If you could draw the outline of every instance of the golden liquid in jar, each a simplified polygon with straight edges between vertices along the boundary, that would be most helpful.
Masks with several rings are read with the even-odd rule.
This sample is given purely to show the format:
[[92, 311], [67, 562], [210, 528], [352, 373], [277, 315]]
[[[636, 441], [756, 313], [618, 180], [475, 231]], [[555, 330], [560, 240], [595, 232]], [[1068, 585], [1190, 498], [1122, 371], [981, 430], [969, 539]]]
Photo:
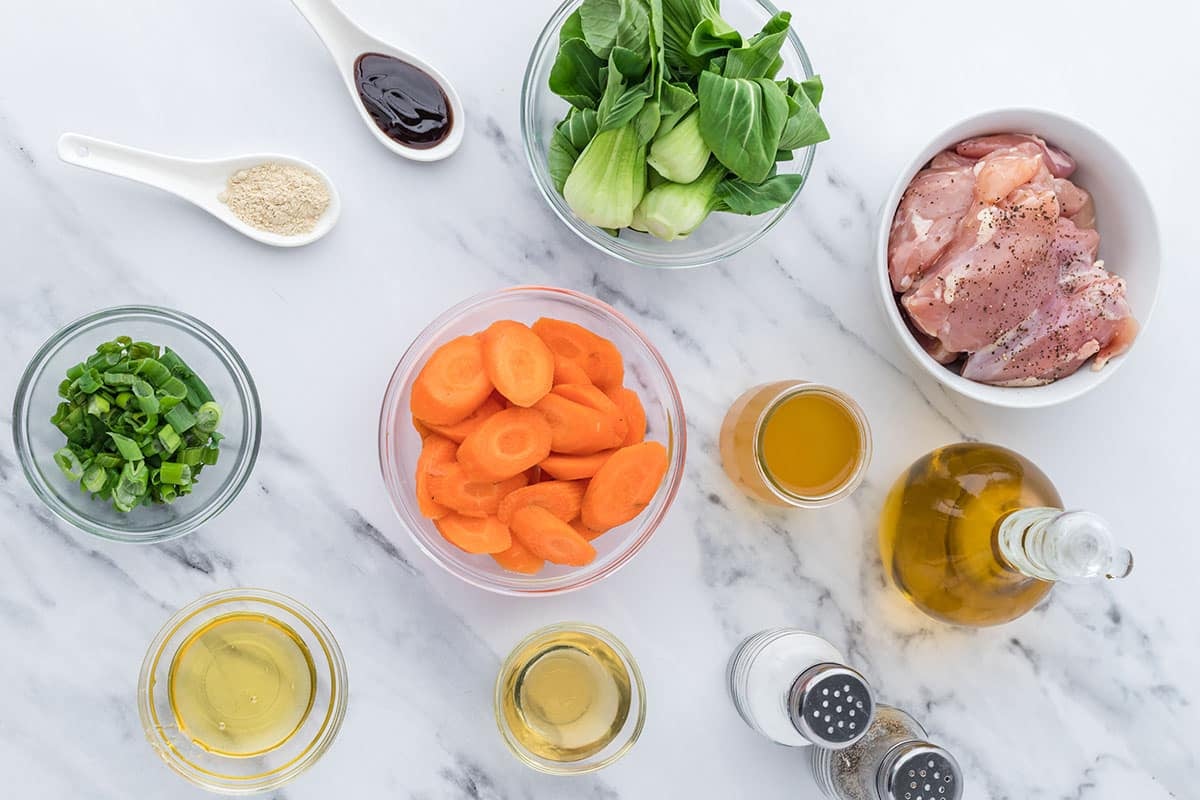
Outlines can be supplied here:
[[611, 646], [593, 635], [578, 631], [565, 631], [550, 635], [527, 646], [510, 659], [511, 667], [503, 677], [502, 722], [525, 749], [542, 758], [558, 762], [576, 762], [597, 754], [610, 744], [626, 724], [631, 704], [631, 677], [621, 658]]
[[793, 380], [757, 386], [741, 396], [728, 411], [720, 433], [720, 448], [723, 466], [732, 480], [747, 493], [763, 501], [785, 505], [803, 504], [805, 500], [818, 501], [836, 493], [853, 482], [863, 465], [868, 445], [863, 425], [846, 400], [820, 387], [806, 388]]
[[181, 731], [198, 746], [211, 752], [232, 757], [248, 757], [262, 754], [283, 744], [300, 728], [314, 704], [316, 673], [311, 653], [299, 635], [285, 623], [262, 614], [240, 612], [217, 617], [190, 635], [181, 645], [172, 662], [168, 679], [168, 695], [174, 718]]
[[1006, 565], [996, 546], [996, 533], [1001, 520], [1013, 511], [1034, 507], [1062, 508], [1062, 500], [1047, 476], [1021, 455], [996, 445], [964, 443], [940, 448], [917, 460], [896, 482], [885, 502], [879, 529], [882, 563], [898, 589], [925, 613], [948, 622], [972, 626], [997, 625], [1020, 616], [1038, 604], [1054, 584], [1025, 576]]

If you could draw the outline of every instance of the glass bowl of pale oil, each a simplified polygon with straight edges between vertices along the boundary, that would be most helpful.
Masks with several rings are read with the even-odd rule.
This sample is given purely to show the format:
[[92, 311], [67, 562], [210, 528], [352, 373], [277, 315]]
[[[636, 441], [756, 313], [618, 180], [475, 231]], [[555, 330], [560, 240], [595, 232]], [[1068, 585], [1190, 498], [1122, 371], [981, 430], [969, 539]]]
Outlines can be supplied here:
[[537, 630], [517, 645], [505, 661], [498, 676], [495, 693], [495, 716], [503, 739], [519, 760], [541, 772], [563, 775], [590, 773], [614, 763], [632, 748], [643, 730], [646, 712], [645, 689], [639, 669], [630, 652], [613, 634], [599, 627], [578, 623], [563, 623]]
[[749, 496], [767, 503], [803, 508], [822, 508], [845, 498], [861, 484], [873, 453], [870, 427], [862, 408], [845, 393], [826, 385], [794, 380], [758, 385], [746, 391], [732, 405], [724, 418], [719, 435], [719, 448], [725, 473]]
[[225, 794], [251, 794], [282, 786], [313, 764], [328, 749], [341, 727], [347, 700], [347, 674], [341, 651], [328, 627], [311, 611], [288, 596], [257, 589], [234, 589], [205, 596], [184, 608], [166, 623], [150, 646], [142, 667], [138, 688], [139, 712], [148, 741], [169, 767], [201, 788]]

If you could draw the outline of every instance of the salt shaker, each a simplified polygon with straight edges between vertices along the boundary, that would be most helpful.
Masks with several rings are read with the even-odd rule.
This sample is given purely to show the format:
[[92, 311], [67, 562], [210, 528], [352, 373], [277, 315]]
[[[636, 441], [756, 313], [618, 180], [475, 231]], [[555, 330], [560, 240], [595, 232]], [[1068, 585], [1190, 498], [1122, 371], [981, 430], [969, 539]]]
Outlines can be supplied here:
[[880, 703], [866, 735], [849, 747], [839, 750], [812, 748], [811, 765], [815, 781], [826, 796], [834, 800], [960, 800], [963, 790], [962, 771], [953, 756], [943, 748], [926, 740], [926, 731], [914, 718], [899, 709]]
[[874, 708], [872, 692], [862, 675], [843, 664], [844, 659], [835, 647], [821, 637], [795, 629], [776, 628], [763, 631], [744, 640], [731, 656], [727, 670], [728, 687], [733, 704], [748, 726], [779, 744], [796, 747], [814, 744], [833, 749], [848, 747], [868, 731]]

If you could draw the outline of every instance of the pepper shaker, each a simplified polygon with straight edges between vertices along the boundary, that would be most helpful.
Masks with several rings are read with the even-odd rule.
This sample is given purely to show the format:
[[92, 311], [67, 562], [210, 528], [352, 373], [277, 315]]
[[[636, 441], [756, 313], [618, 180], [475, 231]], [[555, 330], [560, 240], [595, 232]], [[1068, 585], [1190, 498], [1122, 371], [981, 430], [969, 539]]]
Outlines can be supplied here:
[[844, 659], [833, 645], [816, 635], [789, 628], [773, 628], [750, 636], [734, 651], [727, 668], [728, 689], [734, 706], [748, 726], [779, 744], [796, 747], [814, 744], [833, 749], [848, 747], [868, 731], [875, 704], [871, 690], [863, 676], [843, 663]]
[[926, 731], [913, 717], [898, 708], [880, 704], [866, 733], [859, 741], [844, 749], [813, 748], [810, 761], [815, 781], [824, 794], [832, 800], [960, 800], [963, 791], [961, 770], [953, 756], [943, 748], [926, 740]]

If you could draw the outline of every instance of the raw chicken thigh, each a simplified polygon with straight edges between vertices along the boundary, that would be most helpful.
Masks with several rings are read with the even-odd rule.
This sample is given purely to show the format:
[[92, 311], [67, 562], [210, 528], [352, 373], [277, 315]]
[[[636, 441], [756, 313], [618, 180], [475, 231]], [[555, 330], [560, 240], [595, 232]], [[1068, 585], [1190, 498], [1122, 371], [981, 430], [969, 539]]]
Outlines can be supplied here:
[[1094, 370], [1129, 347], [1138, 330], [1125, 297], [1125, 281], [1108, 273], [1096, 258], [1099, 241], [1091, 196], [1068, 179], [1076, 167], [1070, 156], [1033, 135], [1005, 134], [968, 140], [938, 155], [911, 182], [898, 207], [889, 240], [889, 276], [918, 341], [939, 362], [949, 364], [967, 356], [961, 374], [973, 380], [1005, 386], [1035, 386], [1069, 375], [1092, 357]]

